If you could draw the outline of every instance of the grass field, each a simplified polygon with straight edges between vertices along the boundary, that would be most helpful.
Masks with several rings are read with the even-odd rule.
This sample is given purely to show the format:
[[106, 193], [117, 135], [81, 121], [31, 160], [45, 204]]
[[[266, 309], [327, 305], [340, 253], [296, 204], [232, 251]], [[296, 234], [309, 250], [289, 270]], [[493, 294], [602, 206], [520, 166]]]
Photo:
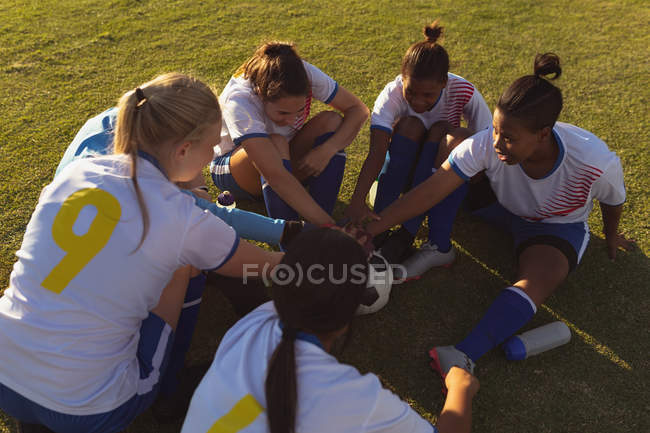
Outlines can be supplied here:
[[[474, 406], [474, 432], [650, 432], [649, 363], [650, 343], [650, 263], [649, 143], [650, 5], [644, 1], [566, 1], [504, 0], [495, 3], [463, 0], [421, 1], [238, 1], [57, 0], [25, 1], [1, 0], [0, 7], [0, 197], [1, 208], [0, 285], [6, 287], [21, 239], [42, 187], [49, 183], [66, 146], [86, 119], [113, 105], [122, 93], [160, 73], [177, 70], [194, 73], [220, 88], [260, 42], [270, 39], [294, 40], [304, 58], [320, 67], [371, 107], [379, 91], [399, 73], [399, 61], [409, 44], [420, 39], [422, 26], [438, 17], [446, 28], [444, 44], [451, 56], [452, 71], [474, 82], [492, 108], [503, 89], [519, 76], [531, 72], [535, 53], [554, 50], [561, 57], [565, 73], [558, 82], [566, 101], [560, 119], [587, 129], [604, 139], [623, 161], [628, 197], [621, 227], [628, 236], [637, 239], [638, 248], [610, 262], [606, 256], [598, 210], [591, 215], [592, 240], [579, 268], [539, 312], [527, 329], [560, 318], [573, 328], [573, 341], [563, 347], [522, 362], [508, 362], [498, 349], [480, 359], [476, 373], [482, 384]], [[425, 353], [432, 345], [457, 343], [480, 317], [496, 293], [514, 276], [510, 239], [466, 215], [459, 215], [453, 238], [461, 254], [452, 269], [432, 272], [418, 282], [395, 287], [390, 304], [376, 315], [360, 318], [344, 360], [379, 375], [388, 387], [433, 421], [443, 405], [439, 379], [428, 369]], [[236, 319], [219, 292], [212, 290], [206, 297], [191, 355], [192, 362], [210, 361], [220, 337]], [[368, 145], [367, 126], [350, 147], [347, 171], [336, 212], [340, 216], [350, 197]], [[178, 426], [158, 426], [147, 412], [128, 432], [178, 432]], [[0, 415], [0, 432], [13, 431], [6, 417]]]

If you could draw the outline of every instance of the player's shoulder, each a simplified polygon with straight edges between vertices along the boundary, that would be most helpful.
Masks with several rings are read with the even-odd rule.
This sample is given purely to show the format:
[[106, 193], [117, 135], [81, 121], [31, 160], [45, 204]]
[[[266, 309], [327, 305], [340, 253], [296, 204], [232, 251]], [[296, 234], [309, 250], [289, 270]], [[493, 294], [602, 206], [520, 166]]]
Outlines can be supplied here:
[[447, 86], [454, 88], [460, 88], [475, 89], [475, 87], [470, 81], [459, 75], [448, 72], [448, 82]]
[[218, 99], [222, 105], [226, 105], [230, 102], [236, 101], [237, 102], [254, 102], [256, 95], [253, 89], [251, 82], [240, 75], [238, 76], [233, 76], [224, 88]]
[[476, 89], [473, 84], [464, 78], [460, 76], [450, 73], [448, 73], [448, 80], [447, 85], [445, 89], [448, 97], [455, 100], [459, 99], [466, 103], [474, 94]]
[[347, 398], [354, 400], [364, 397], [374, 399], [382, 388], [378, 378], [372, 373], [362, 374], [353, 366], [339, 362], [335, 357], [309, 343], [301, 344], [302, 350], [297, 350], [298, 374], [300, 378], [299, 383], [303, 384], [308, 394], [316, 398], [334, 401]]
[[567, 153], [567, 157], [571, 158], [579, 163], [589, 165], [603, 170], [617, 157], [615, 153], [611, 151], [605, 142], [593, 133], [587, 130], [571, 124], [560, 122], [556, 122], [552, 130], [560, 140], [562, 145]]

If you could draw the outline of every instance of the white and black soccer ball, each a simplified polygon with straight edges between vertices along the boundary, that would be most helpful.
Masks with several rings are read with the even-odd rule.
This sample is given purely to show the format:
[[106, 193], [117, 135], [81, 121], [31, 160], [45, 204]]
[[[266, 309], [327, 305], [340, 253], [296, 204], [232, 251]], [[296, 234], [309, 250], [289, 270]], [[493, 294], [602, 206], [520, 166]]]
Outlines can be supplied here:
[[369, 269], [367, 286], [363, 296], [362, 301], [356, 312], [357, 315], [361, 315], [374, 313], [378, 311], [386, 305], [389, 299], [390, 294], [394, 279], [393, 270], [389, 262], [375, 250], [372, 254], [369, 260]]

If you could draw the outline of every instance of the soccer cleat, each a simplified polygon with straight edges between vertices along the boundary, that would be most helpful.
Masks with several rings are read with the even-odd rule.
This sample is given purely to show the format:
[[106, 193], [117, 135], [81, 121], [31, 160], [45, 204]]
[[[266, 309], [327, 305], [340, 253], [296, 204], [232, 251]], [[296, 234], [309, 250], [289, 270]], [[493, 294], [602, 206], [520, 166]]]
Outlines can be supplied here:
[[426, 243], [413, 254], [404, 261], [402, 265], [406, 271], [405, 280], [417, 278], [433, 267], [441, 266], [448, 267], [452, 264], [456, 257], [456, 253], [453, 247], [447, 252], [444, 253], [440, 252], [435, 244]]
[[400, 227], [399, 229], [391, 233], [387, 240], [383, 244], [380, 249], [380, 254], [391, 264], [401, 263], [411, 251], [411, 246], [415, 237], [410, 233], [404, 227]]
[[430, 364], [432, 368], [438, 372], [441, 376], [444, 379], [451, 368], [455, 366], [462, 368], [472, 374], [476, 364], [463, 352], [457, 349], [453, 345], [448, 346], [436, 346], [429, 351], [429, 355], [432, 359]]

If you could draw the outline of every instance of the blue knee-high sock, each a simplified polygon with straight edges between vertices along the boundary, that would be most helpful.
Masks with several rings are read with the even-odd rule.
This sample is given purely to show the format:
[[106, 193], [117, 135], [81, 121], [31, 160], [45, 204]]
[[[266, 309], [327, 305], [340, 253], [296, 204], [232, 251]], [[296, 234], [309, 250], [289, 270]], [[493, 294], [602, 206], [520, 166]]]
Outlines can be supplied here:
[[[411, 189], [418, 185], [431, 176], [433, 169], [436, 155], [439, 147], [439, 143], [428, 141], [423, 144], [421, 152], [416, 164], [413, 180], [411, 187]], [[423, 220], [424, 220], [425, 214], [421, 214], [405, 222], [402, 227], [406, 228], [414, 237], [416, 235]]]
[[416, 142], [397, 133], [394, 133], [390, 143], [386, 162], [379, 176], [378, 187], [374, 207], [374, 212], [379, 213], [397, 199], [406, 186], [410, 172], [414, 166], [419, 146]]
[[[286, 203], [273, 189], [266, 181], [262, 175], [261, 178], [262, 190], [268, 216], [272, 218], [278, 218], [286, 220], [298, 220], [298, 213]], [[284, 159], [282, 161], [287, 171], [291, 172], [291, 167], [290, 160]]]
[[510, 337], [532, 318], [536, 311], [536, 307], [530, 298], [520, 289], [516, 287], [509, 287], [501, 291], [481, 320], [464, 340], [455, 346], [459, 350], [465, 353], [474, 361]]
[[174, 339], [167, 367], [160, 382], [160, 393], [168, 395], [174, 393], [177, 389], [179, 381], [179, 373], [183, 369], [185, 358], [190, 346], [193, 334], [198, 318], [202, 296], [206, 285], [206, 275], [201, 273], [190, 279], [188, 285], [184, 302], [174, 334]]
[[428, 218], [429, 230], [429, 243], [437, 245], [439, 252], [448, 252], [451, 248], [451, 244], [450, 237], [456, 215], [461, 206], [469, 188], [467, 183], [464, 183], [439, 203], [429, 210], [426, 214]]
[[[327, 166], [318, 176], [310, 178], [308, 183], [310, 195], [321, 207], [326, 212], [331, 215], [333, 211], [342, 181], [346, 162], [346, 155], [344, 151], [340, 151], [333, 156]], [[330, 132], [317, 137], [313, 147], [317, 147], [323, 143], [335, 133]]]

